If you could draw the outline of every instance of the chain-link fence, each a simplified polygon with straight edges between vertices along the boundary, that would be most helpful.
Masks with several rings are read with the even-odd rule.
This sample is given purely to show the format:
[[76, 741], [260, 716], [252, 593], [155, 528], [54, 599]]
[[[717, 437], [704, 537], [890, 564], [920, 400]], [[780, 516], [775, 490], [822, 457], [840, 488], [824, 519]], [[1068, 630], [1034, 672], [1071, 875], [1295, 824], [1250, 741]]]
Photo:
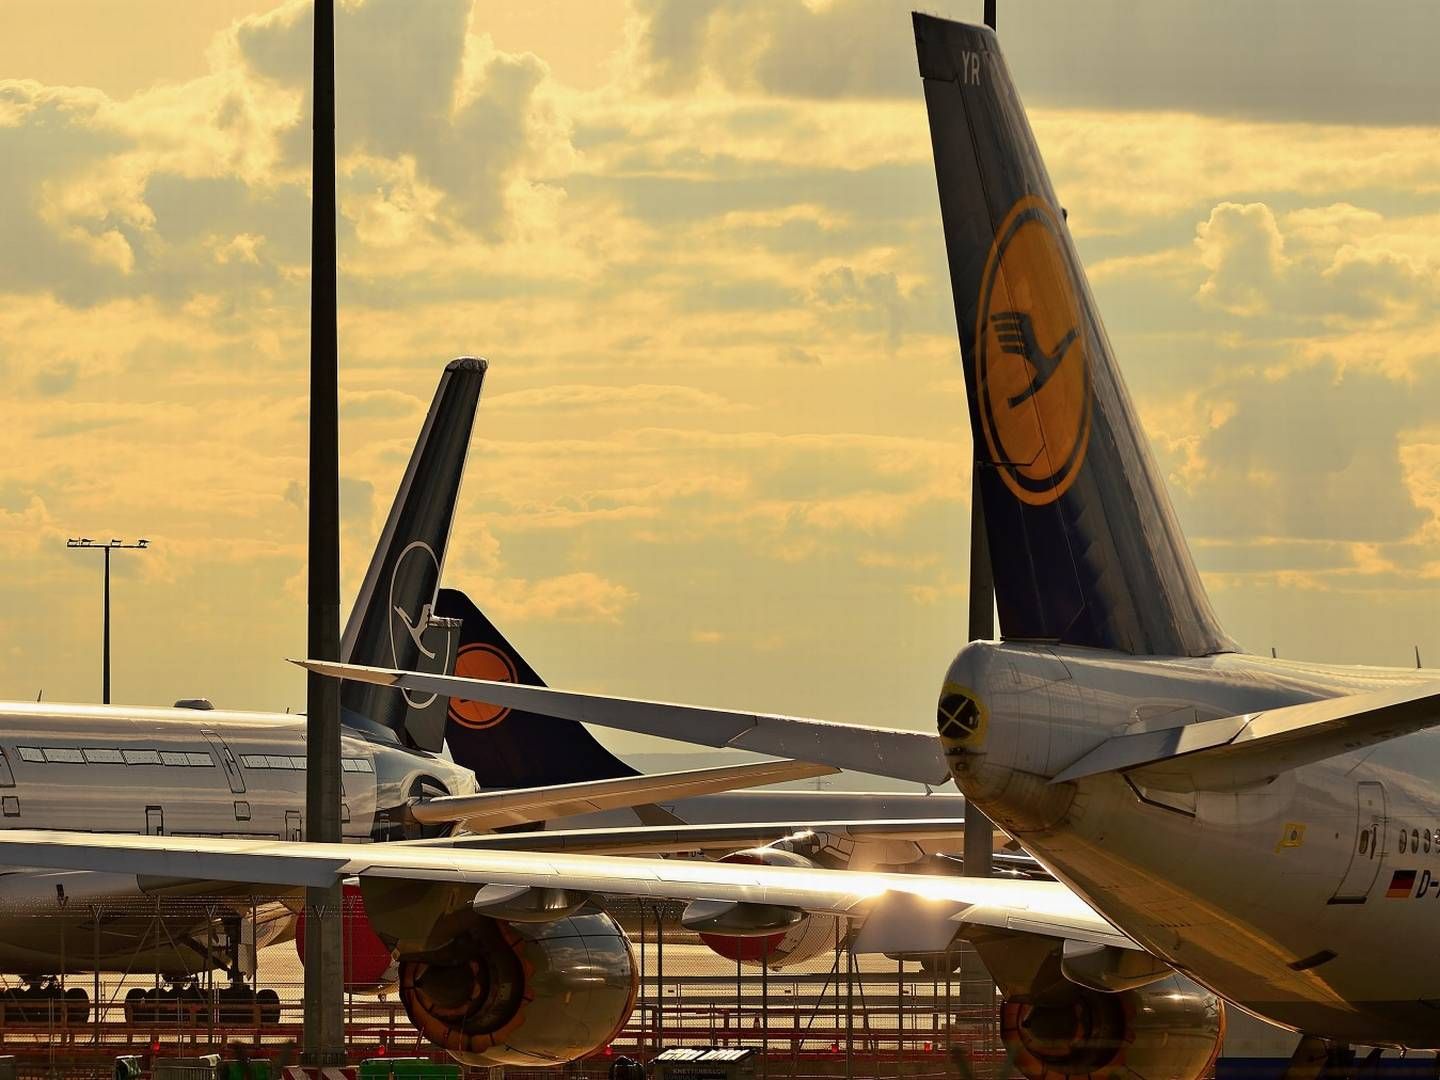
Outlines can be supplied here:
[[[0, 1053], [15, 1055], [22, 1075], [110, 1076], [113, 1058], [124, 1053], [156, 1058], [217, 1053], [267, 1058], [273, 1069], [297, 1062], [303, 1009], [303, 969], [294, 939], [299, 906], [294, 897], [269, 895], [187, 896], [172, 883], [166, 896], [151, 900], [87, 902], [75, 897], [0, 910], [0, 954], [7, 968], [33, 974], [0, 976]], [[527, 1076], [601, 1076], [620, 1053], [647, 1061], [662, 1049], [678, 1046], [752, 1047], [762, 1051], [757, 1076], [992, 1076], [1004, 1068], [993, 985], [973, 952], [967, 946], [927, 964], [850, 954], [841, 922], [825, 946], [766, 966], [725, 958], [678, 925], [679, 905], [617, 900], [608, 906], [633, 939], [638, 982], [637, 1004], [623, 1032], [592, 1058], [553, 1070], [513, 1070]], [[346, 993], [347, 1044], [352, 1062], [384, 1055], [446, 1057], [417, 1034], [395, 992]]]

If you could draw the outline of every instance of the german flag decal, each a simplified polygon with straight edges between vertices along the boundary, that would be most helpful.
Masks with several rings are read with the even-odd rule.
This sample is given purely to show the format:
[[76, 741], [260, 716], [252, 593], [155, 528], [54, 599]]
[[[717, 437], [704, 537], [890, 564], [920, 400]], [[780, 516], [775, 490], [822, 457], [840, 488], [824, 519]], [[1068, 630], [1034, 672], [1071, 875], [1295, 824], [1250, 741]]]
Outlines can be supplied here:
[[1416, 876], [1416, 870], [1398, 870], [1393, 873], [1392, 879], [1386, 893], [1386, 898], [1409, 898], [1414, 887]]

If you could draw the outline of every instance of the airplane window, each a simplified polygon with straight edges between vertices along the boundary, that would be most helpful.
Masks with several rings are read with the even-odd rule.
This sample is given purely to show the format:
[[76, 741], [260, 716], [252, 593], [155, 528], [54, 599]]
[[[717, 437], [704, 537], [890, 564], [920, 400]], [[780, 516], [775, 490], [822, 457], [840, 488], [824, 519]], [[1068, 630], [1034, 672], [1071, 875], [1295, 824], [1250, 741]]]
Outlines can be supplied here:
[[84, 763], [84, 756], [78, 748], [64, 748], [48, 747], [44, 749], [45, 761], [57, 763]]
[[1427, 827], [1422, 834], [1424, 852], [1429, 853], [1431, 849], [1431, 832]]
[[123, 764], [124, 760], [119, 750], [111, 748], [86, 747], [83, 751], [85, 760], [90, 763], [114, 763]]
[[202, 767], [214, 767], [214, 759], [207, 753], [186, 753], [189, 766]]
[[342, 761], [342, 772], [357, 772], [357, 763], [356, 759], [348, 758], [344, 758]]
[[1403, 828], [1399, 830], [1399, 852], [1402, 854], [1406, 853], [1407, 847], [1407, 833]]
[[184, 752], [161, 751], [159, 755], [162, 763], [167, 766], [186, 766], [189, 764], [188, 755]]
[[1367, 829], [1360, 834], [1359, 845], [1359, 854], [1363, 856], [1368, 853], [1370, 837], [1370, 833]]
[[364, 773], [374, 773], [373, 766], [370, 760], [366, 759], [357, 759], [358, 771]]
[[1412, 828], [1410, 836], [1411, 847], [1412, 851], [1418, 853], [1420, 850], [1419, 835], [1418, 830]]
[[127, 765], [157, 765], [161, 763], [159, 753], [152, 749], [145, 749], [135, 750], [127, 749], [122, 751], [122, 757]]
[[302, 771], [306, 770], [306, 758], [303, 756], [291, 756], [289, 760], [291, 763], [290, 767], [295, 770]]
[[18, 749], [22, 761], [33, 762], [42, 762], [45, 760], [43, 751], [36, 747], [20, 746]]
[[263, 755], [241, 755], [241, 762], [244, 767], [260, 769], [268, 767], [268, 759]]

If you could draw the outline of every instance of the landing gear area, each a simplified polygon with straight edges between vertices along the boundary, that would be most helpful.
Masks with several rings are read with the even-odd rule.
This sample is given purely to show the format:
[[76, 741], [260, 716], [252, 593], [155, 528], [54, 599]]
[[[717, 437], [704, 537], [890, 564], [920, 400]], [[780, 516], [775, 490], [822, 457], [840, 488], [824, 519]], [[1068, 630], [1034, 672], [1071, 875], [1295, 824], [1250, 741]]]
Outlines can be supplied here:
[[0, 1024], [7, 1026], [18, 1024], [45, 1024], [58, 1023], [70, 1025], [85, 1024], [90, 1017], [90, 999], [85, 989], [73, 986], [63, 989], [56, 978], [29, 978], [21, 988], [6, 988], [0, 992]]
[[242, 982], [233, 982], [208, 994], [197, 979], [154, 989], [131, 988], [124, 996], [124, 1014], [128, 1024], [179, 1023], [251, 1026], [280, 1024], [281, 1006], [278, 991], [267, 988], [257, 990]]

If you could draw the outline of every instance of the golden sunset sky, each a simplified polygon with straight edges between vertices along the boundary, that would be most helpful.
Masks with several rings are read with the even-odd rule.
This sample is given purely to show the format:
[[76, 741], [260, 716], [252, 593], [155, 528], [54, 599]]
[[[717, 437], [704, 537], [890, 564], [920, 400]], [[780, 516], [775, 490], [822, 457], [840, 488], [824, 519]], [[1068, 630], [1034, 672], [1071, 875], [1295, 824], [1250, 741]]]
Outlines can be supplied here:
[[[471, 593], [553, 685], [929, 729], [943, 668], [964, 637], [970, 441], [926, 122], [907, 6], [866, 0], [371, 1], [341, 4], [337, 18], [344, 582], [352, 596], [445, 360], [466, 353], [491, 359], [446, 581]], [[1440, 308], [1440, 6], [1405, 4], [1000, 0], [1001, 36], [1117, 351], [1222, 622], [1252, 651], [1343, 662], [1410, 664], [1412, 645], [1440, 666]], [[303, 707], [303, 678], [281, 658], [303, 652], [308, 305], [310, 5], [266, 0], [7, 0], [0, 8], [0, 368], [8, 398], [0, 433], [0, 697], [98, 700], [100, 557], [65, 550], [66, 536], [150, 538], [151, 551], [116, 557], [114, 700], [152, 704], [202, 694], [229, 708]], [[929, 9], [977, 21], [981, 0], [954, 0]]]

